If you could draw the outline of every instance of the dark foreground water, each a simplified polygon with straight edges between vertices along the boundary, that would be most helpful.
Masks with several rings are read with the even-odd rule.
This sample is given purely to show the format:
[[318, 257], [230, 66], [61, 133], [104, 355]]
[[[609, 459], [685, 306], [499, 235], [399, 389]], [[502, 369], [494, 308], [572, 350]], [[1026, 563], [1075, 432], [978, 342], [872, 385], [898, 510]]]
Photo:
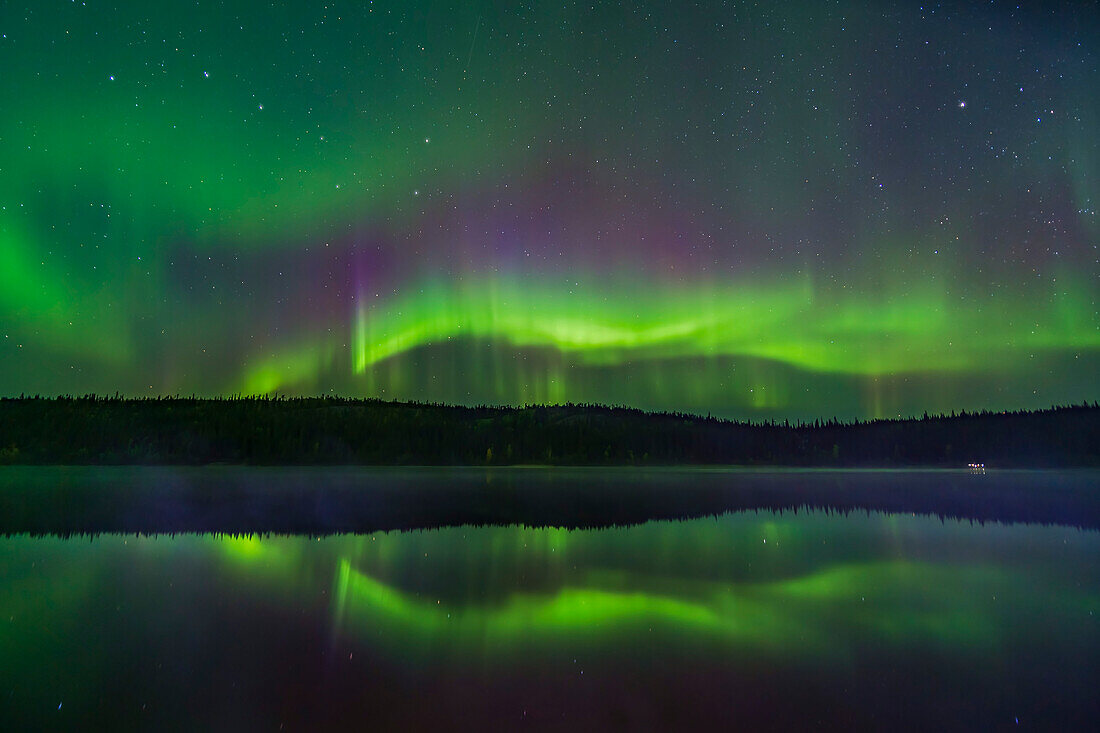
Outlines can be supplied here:
[[[858, 728], [887, 729], [1097, 729], [1100, 711], [1100, 532], [1065, 525], [985, 522], [915, 514], [851, 511], [850, 497], [838, 496], [837, 506], [798, 511], [756, 508], [715, 516], [592, 529], [471, 526], [324, 536], [103, 535], [65, 538], [19, 534], [0, 539], [0, 729], [89, 729], [519, 729]], [[72, 502], [107, 473], [69, 473], [65, 489], [43, 487], [59, 473], [0, 474], [0, 488]], [[160, 492], [176, 513], [193, 519], [194, 495], [167, 486], [163, 471], [126, 485], [115, 473], [115, 490], [155, 507], [151, 492]], [[822, 484], [859, 491], [869, 474], [785, 472], [773, 489], [823, 494]], [[940, 476], [940, 485], [966, 480], [997, 512], [998, 481], [1010, 497], [1019, 475]], [[434, 497], [454, 476], [409, 471], [392, 474], [405, 490]], [[647, 492], [691, 493], [692, 471], [642, 479]], [[1048, 475], [1050, 492], [1100, 490], [1095, 474]], [[875, 474], [881, 494], [920, 493], [909, 475]], [[235, 509], [215, 512], [221, 522], [251, 522], [249, 503], [235, 500]], [[273, 482], [273, 473], [237, 472], [235, 480]], [[727, 497], [743, 477], [726, 472]], [[324, 471], [310, 474], [318, 492], [326, 482]], [[199, 505], [215, 508], [206, 484]], [[80, 525], [81, 509], [69, 506], [68, 519]], [[362, 481], [385, 483], [385, 471]], [[340, 508], [326, 502], [323, 516]], [[354, 485], [354, 471], [339, 479]]]

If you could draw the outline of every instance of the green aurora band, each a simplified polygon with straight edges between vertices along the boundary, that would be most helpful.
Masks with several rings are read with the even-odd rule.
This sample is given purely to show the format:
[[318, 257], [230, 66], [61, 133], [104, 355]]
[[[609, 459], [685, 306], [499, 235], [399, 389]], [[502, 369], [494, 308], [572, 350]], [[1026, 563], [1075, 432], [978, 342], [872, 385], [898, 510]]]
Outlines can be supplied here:
[[831, 302], [815, 297], [811, 287], [787, 285], [785, 281], [721, 288], [693, 286], [662, 290], [644, 285], [615, 287], [611, 293], [646, 292], [645, 298], [601, 296], [599, 287], [567, 289], [534, 282], [491, 281], [423, 287], [417, 294], [387, 307], [358, 312], [353, 343], [354, 369], [359, 373], [392, 357], [424, 345], [461, 337], [504, 341], [519, 347], [548, 346], [592, 364], [619, 364], [637, 360], [706, 356], [745, 356], [765, 358], [809, 370], [874, 376], [886, 374], [929, 371], [996, 370], [1022, 353], [1067, 350], [1094, 350], [1100, 347], [1100, 332], [1080, 314], [1092, 306], [1084, 285], [1064, 291], [1042, 310], [1017, 305], [959, 308], [941, 292], [910, 292], [898, 296], [866, 294], [843, 295]]

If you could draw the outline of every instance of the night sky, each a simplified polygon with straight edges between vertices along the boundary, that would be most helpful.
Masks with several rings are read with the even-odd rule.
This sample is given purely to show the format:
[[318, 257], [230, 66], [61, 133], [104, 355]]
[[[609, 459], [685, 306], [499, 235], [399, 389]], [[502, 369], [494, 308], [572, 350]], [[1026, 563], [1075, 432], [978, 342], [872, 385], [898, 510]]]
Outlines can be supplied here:
[[467, 403], [597, 402], [745, 417], [868, 417], [980, 408], [1017, 409], [1096, 399], [1100, 373], [1100, 9], [1091, 2], [1019, 9], [1010, 3], [611, 3], [372, 2], [321, 3], [8, 1], [0, 9], [0, 393], [330, 394]]

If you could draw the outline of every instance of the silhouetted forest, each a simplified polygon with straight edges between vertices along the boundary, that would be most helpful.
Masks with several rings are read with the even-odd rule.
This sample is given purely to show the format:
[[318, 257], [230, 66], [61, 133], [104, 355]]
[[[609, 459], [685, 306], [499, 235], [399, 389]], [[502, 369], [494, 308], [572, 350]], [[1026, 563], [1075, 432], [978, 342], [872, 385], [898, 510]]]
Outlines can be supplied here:
[[240, 464], [489, 465], [521, 464], [608, 465], [725, 464], [807, 466], [919, 466], [1058, 467], [1100, 465], [1100, 405], [1093, 403], [1029, 412], [965, 413], [896, 420], [750, 423], [675, 413], [648, 413], [633, 409], [588, 405], [508, 407], [467, 407], [334, 398], [134, 399], [86, 397], [0, 399], [0, 464]]

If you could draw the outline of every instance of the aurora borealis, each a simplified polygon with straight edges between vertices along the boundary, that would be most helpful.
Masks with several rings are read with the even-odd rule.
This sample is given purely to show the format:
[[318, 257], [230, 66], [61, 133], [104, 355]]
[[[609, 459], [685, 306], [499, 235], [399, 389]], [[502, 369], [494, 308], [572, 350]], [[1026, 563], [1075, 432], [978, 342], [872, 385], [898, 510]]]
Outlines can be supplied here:
[[961, 409], [1018, 409], [1095, 399], [1100, 360], [1098, 180], [1100, 176], [1100, 11], [1090, 2], [1033, 10], [1005, 4], [925, 6], [915, 3], [446, 3], [55, 2], [4, 3], [0, 14], [0, 393], [335, 394], [467, 403], [598, 402], [746, 417], [868, 417]]

